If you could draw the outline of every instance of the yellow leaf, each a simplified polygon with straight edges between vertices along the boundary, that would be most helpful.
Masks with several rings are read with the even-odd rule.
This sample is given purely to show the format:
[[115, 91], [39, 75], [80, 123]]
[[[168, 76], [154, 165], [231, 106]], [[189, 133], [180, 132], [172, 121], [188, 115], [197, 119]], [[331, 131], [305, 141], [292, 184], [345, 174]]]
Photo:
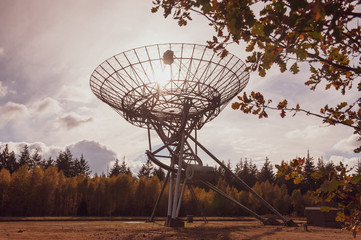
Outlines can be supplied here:
[[326, 206], [322, 206], [320, 209], [321, 212], [329, 212], [331, 209], [331, 207]]

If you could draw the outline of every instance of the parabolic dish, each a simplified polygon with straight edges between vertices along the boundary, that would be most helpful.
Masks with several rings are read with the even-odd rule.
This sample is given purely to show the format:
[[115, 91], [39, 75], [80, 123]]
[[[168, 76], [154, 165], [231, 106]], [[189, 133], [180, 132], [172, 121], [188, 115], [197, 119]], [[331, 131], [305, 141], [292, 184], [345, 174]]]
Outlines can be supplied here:
[[223, 58], [219, 57], [213, 50], [203, 45], [179, 43], [170, 43], [145, 46], [126, 51], [109, 58], [98, 66], [91, 75], [90, 84], [93, 93], [101, 100], [109, 105], [129, 122], [136, 126], [145, 127], [151, 123], [176, 124], [182, 121], [182, 115], [187, 107], [187, 118], [194, 123], [199, 130], [205, 123], [214, 119], [228, 102], [243, 90], [248, 82], [249, 74], [245, 69], [245, 64], [232, 53]]

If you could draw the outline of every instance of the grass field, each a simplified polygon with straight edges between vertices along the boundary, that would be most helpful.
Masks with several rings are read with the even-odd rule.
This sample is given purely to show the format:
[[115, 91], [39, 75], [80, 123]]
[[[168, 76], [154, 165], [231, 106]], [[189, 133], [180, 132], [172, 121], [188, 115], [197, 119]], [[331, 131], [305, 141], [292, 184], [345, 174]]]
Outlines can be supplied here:
[[[307, 232], [301, 227], [267, 226], [263, 226], [260, 222], [250, 218], [242, 219], [234, 221], [238, 219], [212, 219], [207, 223], [200, 221], [185, 224], [185, 228], [169, 228], [163, 226], [164, 221], [157, 221], [153, 223], [146, 223], [141, 219], [115, 218], [110, 219], [94, 218], [81, 219], [77, 218], [24, 218], [20, 219], [16, 218], [2, 219], [0, 223], [0, 240], [7, 239], [38, 239], [42, 240], [49, 239], [82, 239], [86, 240], [97, 239], [105, 240], [120, 239], [153, 239], [161, 240], [172, 239], [176, 240], [183, 239], [196, 239], [198, 240], [219, 239], [284, 239], [299, 240], [304, 239], [312, 240], [336, 239], [334, 240], [354, 239], [351, 233], [343, 231], [340, 229], [333, 229], [308, 226]], [[302, 220], [296, 220], [296, 223], [302, 223]], [[356, 239], [361, 239], [359, 235]]]

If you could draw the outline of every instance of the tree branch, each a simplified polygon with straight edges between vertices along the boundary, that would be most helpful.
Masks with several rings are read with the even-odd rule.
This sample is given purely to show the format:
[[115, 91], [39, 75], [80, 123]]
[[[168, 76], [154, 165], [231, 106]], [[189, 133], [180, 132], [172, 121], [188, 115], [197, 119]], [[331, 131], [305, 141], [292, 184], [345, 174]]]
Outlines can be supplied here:
[[351, 71], [357, 74], [361, 74], [361, 70], [358, 68], [354, 68], [347, 66], [338, 64], [324, 58], [323, 58], [316, 54], [308, 53], [307, 53], [309, 57], [315, 58], [319, 60], [327, 63], [331, 65], [344, 70]]
[[[298, 108], [289, 108], [285, 107], [285, 108], [280, 109], [276, 107], [272, 107], [267, 105], [262, 105], [261, 107], [265, 108], [266, 109], [281, 111], [283, 109], [283, 110], [293, 112], [291, 111], [298, 112], [302, 112], [306, 114], [307, 115], [309, 115], [317, 117], [324, 119], [324, 122], [332, 124], [339, 124], [350, 127], [356, 130], [357, 131], [361, 131], [361, 129], [360, 127], [345, 123], [341, 121], [334, 119], [332, 119], [326, 116], [324, 116], [320, 114], [314, 113], [310, 111], [304, 109]], [[250, 103], [249, 105], [257, 107], [260, 107], [259, 105]]]
[[357, 17], [361, 17], [361, 13], [357, 12], [351, 12], [350, 15]]

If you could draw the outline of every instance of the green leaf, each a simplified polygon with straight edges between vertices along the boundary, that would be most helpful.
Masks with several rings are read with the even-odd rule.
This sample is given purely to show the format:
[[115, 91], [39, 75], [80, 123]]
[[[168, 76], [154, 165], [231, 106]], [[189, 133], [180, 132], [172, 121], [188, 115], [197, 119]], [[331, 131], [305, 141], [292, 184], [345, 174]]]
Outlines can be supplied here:
[[249, 52], [253, 51], [254, 49], [254, 48], [256, 41], [252, 40], [248, 45], [246, 48], [246, 51]]
[[323, 177], [322, 173], [315, 171], [317, 172], [312, 173], [311, 176], [313, 179], [319, 179]]
[[263, 77], [267, 74], [266, 73], [265, 69], [261, 68], [259, 70], [259, 74], [262, 78]]
[[257, 22], [256, 22], [253, 27], [252, 29], [252, 33], [253, 35], [264, 36], [264, 34], [263, 25], [261, 23]]
[[290, 70], [293, 74], [296, 74], [300, 71], [298, 65], [296, 61], [291, 67]]
[[303, 49], [298, 49], [296, 52], [297, 55], [300, 60], [305, 60], [307, 56], [307, 52]]
[[345, 222], [345, 214], [341, 211], [337, 212], [337, 214], [336, 221], [341, 222]]
[[322, 206], [320, 209], [321, 212], [328, 212], [333, 208], [326, 206]]
[[353, 184], [357, 184], [360, 180], [361, 182], [361, 175], [357, 175], [353, 176], [350, 182]]
[[342, 186], [342, 181], [339, 181], [335, 179], [330, 180], [332, 181], [326, 181], [321, 185], [320, 189], [325, 192], [332, 192], [336, 190], [337, 190], [337, 189], [341, 184]]
[[303, 176], [300, 176], [296, 177], [293, 181], [295, 185], [296, 183], [296, 185], [300, 183], [301, 183], [302, 179], [303, 181]]
[[204, 14], [208, 14], [210, 11], [212, 7], [210, 4], [211, 3], [206, 3], [202, 6], [202, 10]]

